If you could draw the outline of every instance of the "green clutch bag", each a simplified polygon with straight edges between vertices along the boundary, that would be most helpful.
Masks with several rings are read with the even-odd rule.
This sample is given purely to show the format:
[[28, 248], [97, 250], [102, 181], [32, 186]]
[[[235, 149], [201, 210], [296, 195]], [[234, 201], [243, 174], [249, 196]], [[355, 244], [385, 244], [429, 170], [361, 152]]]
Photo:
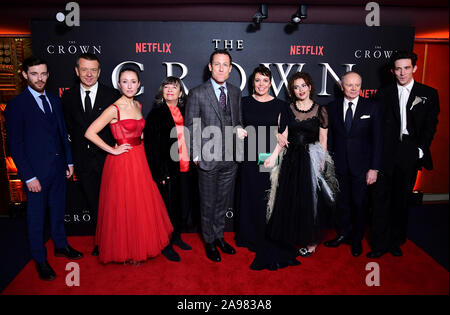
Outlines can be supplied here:
[[[258, 156], [258, 160], [257, 164], [259, 165], [263, 165], [266, 160], [271, 156], [271, 153], [259, 153]], [[278, 157], [276, 163], [275, 165], [279, 164], [278, 163]]]

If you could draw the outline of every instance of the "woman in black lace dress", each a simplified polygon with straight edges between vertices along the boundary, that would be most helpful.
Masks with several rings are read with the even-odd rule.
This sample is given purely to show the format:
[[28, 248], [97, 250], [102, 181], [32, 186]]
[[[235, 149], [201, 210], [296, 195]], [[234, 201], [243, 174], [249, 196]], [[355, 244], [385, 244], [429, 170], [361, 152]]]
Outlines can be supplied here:
[[[300, 250], [301, 256], [306, 257], [311, 255], [321, 241], [326, 221], [325, 215], [327, 211], [321, 201], [322, 194], [319, 190], [329, 189], [323, 179], [325, 166], [329, 168], [333, 174], [331, 157], [326, 153], [327, 145], [327, 134], [328, 120], [326, 108], [314, 102], [312, 96], [314, 92], [312, 79], [308, 73], [299, 72], [289, 78], [288, 86], [291, 99], [290, 110], [287, 115], [281, 116], [280, 125], [280, 130], [288, 141], [287, 148], [281, 148], [278, 144], [275, 150], [265, 163], [265, 167], [273, 167], [278, 156], [282, 162], [272, 170], [272, 187], [267, 212], [268, 223], [267, 234], [272, 239], [291, 243], [305, 247]], [[331, 176], [333, 181], [335, 176]]]

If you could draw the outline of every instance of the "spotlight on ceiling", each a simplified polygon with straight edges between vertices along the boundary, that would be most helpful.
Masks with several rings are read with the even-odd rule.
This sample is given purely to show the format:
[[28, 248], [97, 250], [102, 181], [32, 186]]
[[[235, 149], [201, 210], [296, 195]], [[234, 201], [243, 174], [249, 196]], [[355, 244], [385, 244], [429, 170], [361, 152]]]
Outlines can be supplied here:
[[268, 17], [268, 5], [266, 4], [261, 4], [261, 6], [260, 11], [258, 11], [254, 14], [253, 19], [254, 23], [258, 25], [259, 24], [265, 19]]
[[292, 14], [291, 21], [292, 23], [297, 24], [301, 22], [305, 19], [307, 18], [307, 6], [305, 5], [300, 5], [297, 11], [293, 16]]

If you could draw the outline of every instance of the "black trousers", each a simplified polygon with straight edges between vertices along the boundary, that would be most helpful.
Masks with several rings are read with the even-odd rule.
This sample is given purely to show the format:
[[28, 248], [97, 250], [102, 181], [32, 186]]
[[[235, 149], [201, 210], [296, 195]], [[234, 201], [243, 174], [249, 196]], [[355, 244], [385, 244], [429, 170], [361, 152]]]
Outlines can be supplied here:
[[168, 213], [169, 217], [174, 228], [172, 239], [180, 236], [182, 230], [187, 224], [188, 219], [192, 209], [191, 194], [190, 183], [191, 185], [190, 172], [179, 172], [170, 176], [170, 179], [165, 181], [165, 184], [157, 183], [160, 192], [164, 200]]
[[94, 170], [89, 172], [82, 172], [76, 176], [78, 176], [81, 189], [87, 203], [91, 216], [91, 218], [94, 228], [96, 227], [98, 211], [99, 195], [101, 182], [102, 170]]
[[347, 237], [351, 237], [353, 242], [359, 242], [363, 239], [367, 216], [367, 193], [366, 174], [359, 176], [354, 176], [348, 173], [346, 174], [337, 174], [340, 191], [337, 201], [336, 208], [336, 219], [338, 234]]
[[198, 168], [198, 173], [200, 200], [201, 226], [203, 239], [205, 243], [211, 243], [219, 238], [223, 238], [223, 234], [225, 226], [225, 217], [227, 210], [231, 205], [232, 199], [232, 195], [237, 169], [237, 163], [233, 162], [219, 162], [214, 169], [207, 171]]
[[392, 247], [397, 247], [403, 244], [406, 240], [407, 236], [408, 214], [408, 201], [416, 180], [418, 170], [417, 166], [418, 160], [418, 151], [417, 147], [408, 137], [404, 137], [403, 141], [399, 144], [398, 151], [393, 153], [394, 166], [391, 170], [379, 172], [378, 181], [374, 184], [372, 207], [372, 220], [370, 232], [370, 243], [373, 250], [385, 251]]

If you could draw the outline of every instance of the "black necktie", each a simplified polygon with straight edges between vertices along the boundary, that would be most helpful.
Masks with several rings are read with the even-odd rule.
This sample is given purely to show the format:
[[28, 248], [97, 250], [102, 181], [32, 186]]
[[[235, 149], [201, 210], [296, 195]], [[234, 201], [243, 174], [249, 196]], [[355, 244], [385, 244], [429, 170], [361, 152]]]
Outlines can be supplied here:
[[90, 91], [86, 91], [85, 94], [86, 92], [85, 101], [85, 113], [89, 116], [91, 114], [92, 110], [92, 105], [91, 100], [89, 96]]
[[224, 87], [222, 86], [219, 88], [221, 91], [219, 98], [219, 102], [223, 110], [225, 110], [226, 106], [226, 95], [224, 91]]
[[51, 115], [51, 112], [50, 105], [47, 100], [45, 96], [46, 95], [40, 95], [39, 97], [41, 98], [43, 105], [44, 111], [46, 115]]
[[351, 128], [353, 115], [352, 108], [353, 103], [351, 102], [348, 103], [348, 108], [346, 112], [345, 117], [344, 123], [347, 133], [349, 133]]

